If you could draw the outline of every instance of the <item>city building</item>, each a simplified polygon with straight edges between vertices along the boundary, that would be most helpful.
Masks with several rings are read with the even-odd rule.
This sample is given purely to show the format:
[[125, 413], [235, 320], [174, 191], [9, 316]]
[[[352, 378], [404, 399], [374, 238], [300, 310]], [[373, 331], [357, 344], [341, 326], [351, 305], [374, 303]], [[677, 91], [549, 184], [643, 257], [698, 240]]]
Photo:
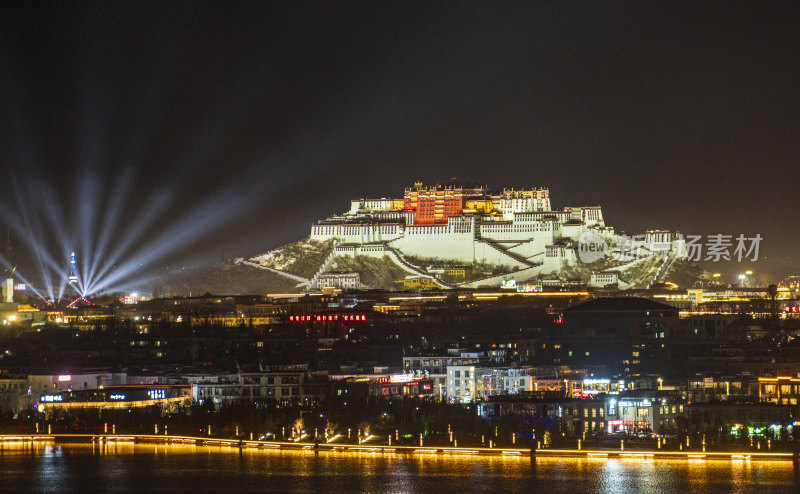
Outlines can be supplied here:
[[364, 288], [364, 286], [361, 282], [360, 273], [356, 272], [328, 272], [321, 274], [317, 277], [318, 288], [323, 289], [328, 288], [332, 288], [344, 290], [358, 290]]
[[168, 412], [178, 411], [192, 404], [191, 387], [186, 385], [145, 385], [135, 386], [110, 386], [99, 389], [91, 389], [73, 390], [42, 394], [38, 397], [37, 410], [46, 413], [48, 417], [53, 411], [59, 411], [89, 409], [128, 409], [158, 406]]
[[564, 330], [578, 334], [587, 334], [595, 336], [660, 339], [666, 338], [670, 332], [679, 326], [679, 310], [675, 307], [648, 299], [631, 297], [607, 297], [593, 300], [567, 308], [563, 312]]
[[377, 380], [370, 381], [370, 395], [385, 399], [406, 398], [410, 397], [429, 398], [437, 398], [437, 392], [434, 378], [426, 377], [414, 377], [408, 374], [401, 374], [382, 377]]
[[97, 372], [90, 372], [86, 370], [82, 370], [79, 374], [64, 373], [43, 375], [35, 374], [27, 376], [28, 387], [33, 394], [48, 394], [72, 391], [91, 390], [101, 389], [108, 386], [118, 386], [127, 384], [127, 373]]
[[732, 377], [710, 376], [698, 376], [688, 380], [687, 391], [688, 400], [693, 403], [716, 402], [722, 402], [726, 401], [739, 402], [754, 400], [758, 395], [759, 381], [743, 376]]
[[800, 399], [800, 378], [787, 376], [779, 376], [775, 377], [758, 377], [758, 397], [760, 402], [772, 403], [782, 405], [798, 405], [798, 399]]
[[684, 416], [686, 403], [674, 394], [650, 393], [643, 393], [637, 394], [628, 393], [617, 396], [610, 396], [605, 399], [605, 412], [608, 433], [621, 432], [629, 434], [653, 433], [662, 434], [673, 434], [678, 430], [680, 419]]
[[592, 273], [589, 281], [587, 285], [590, 287], [603, 287], [612, 286], [616, 287], [619, 283], [619, 272], [609, 271], [607, 272]]
[[556, 392], [534, 392], [525, 396], [499, 395], [477, 403], [477, 414], [491, 423], [507, 417], [523, 421], [534, 430], [541, 427], [571, 438], [578, 437], [599, 433], [603, 433], [607, 430], [606, 405], [604, 399], [577, 399], [564, 397], [562, 393]]
[[264, 372], [217, 375], [191, 375], [182, 377], [191, 387], [191, 396], [197, 402], [211, 401], [216, 408], [243, 403], [276, 402], [280, 404], [313, 405], [321, 403], [329, 393], [328, 371], [310, 371], [305, 363], [298, 365], [279, 367]]

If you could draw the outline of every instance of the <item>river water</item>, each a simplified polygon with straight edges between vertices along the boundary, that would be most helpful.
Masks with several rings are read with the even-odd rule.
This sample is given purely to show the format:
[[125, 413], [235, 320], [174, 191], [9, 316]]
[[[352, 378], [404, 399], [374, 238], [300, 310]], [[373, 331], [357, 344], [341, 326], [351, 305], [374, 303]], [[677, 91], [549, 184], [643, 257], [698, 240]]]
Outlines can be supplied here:
[[541, 458], [533, 462], [527, 457], [484, 457], [383, 455], [375, 453], [339, 453], [291, 451], [239, 450], [227, 447], [133, 444], [18, 445], [4, 445], [0, 451], [0, 492], [45, 493], [49, 492], [68, 493], [107, 492], [135, 493], [150, 492], [207, 492], [364, 493], [372, 492], [461, 494], [473, 492], [500, 493], [544, 492], [549, 493], [639, 492], [656, 494], [718, 492], [768, 492], [772, 494], [800, 491], [800, 472], [791, 462], [755, 462], [720, 460], [565, 459]]

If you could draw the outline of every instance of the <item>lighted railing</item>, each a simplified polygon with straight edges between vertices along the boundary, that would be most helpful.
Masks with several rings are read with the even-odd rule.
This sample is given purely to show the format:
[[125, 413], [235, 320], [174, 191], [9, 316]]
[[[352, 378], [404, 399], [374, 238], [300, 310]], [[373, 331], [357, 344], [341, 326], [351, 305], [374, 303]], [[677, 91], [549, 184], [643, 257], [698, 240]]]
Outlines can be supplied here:
[[[414, 446], [371, 444], [344, 444], [337, 444], [333, 442], [342, 436], [338, 434], [330, 437], [326, 442], [305, 442], [288, 439], [284, 441], [250, 440], [231, 438], [198, 437], [192, 436], [92, 434], [15, 434], [13, 435], [0, 435], [0, 444], [43, 443], [86, 441], [97, 442], [131, 442], [171, 444], [188, 444], [235, 449], [278, 449], [332, 453], [347, 452], [368, 452], [386, 454], [433, 455], [469, 455], [473, 456], [490, 455], [509, 458], [518, 457], [575, 457], [599, 460], [614, 459], [633, 460], [684, 459], [690, 461], [725, 460], [736, 461], [758, 461], [763, 460], [800, 461], [800, 455], [788, 452], [716, 452], [649, 450], [628, 451], [624, 450], [601, 450], [550, 448], [535, 450], [523, 448], [509, 448], [438, 446]], [[371, 439], [379, 436], [367, 436]]]

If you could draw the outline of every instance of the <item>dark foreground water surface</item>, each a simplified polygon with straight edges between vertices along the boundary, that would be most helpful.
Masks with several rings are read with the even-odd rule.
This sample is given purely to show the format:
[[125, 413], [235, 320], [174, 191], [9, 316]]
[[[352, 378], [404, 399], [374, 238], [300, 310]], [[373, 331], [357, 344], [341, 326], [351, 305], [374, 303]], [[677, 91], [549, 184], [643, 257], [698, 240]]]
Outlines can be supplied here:
[[640, 492], [657, 494], [715, 492], [768, 492], [772, 494], [800, 491], [800, 472], [789, 462], [765, 462], [682, 460], [649, 460], [539, 459], [532, 463], [529, 458], [382, 455], [374, 454], [293, 452], [244, 450], [241, 454], [234, 448], [167, 445], [19, 445], [5, 445], [0, 452], [0, 492], [193, 492], [232, 492], [351, 493], [364, 492], [462, 494], [470, 492], [541, 492], [545, 493]]

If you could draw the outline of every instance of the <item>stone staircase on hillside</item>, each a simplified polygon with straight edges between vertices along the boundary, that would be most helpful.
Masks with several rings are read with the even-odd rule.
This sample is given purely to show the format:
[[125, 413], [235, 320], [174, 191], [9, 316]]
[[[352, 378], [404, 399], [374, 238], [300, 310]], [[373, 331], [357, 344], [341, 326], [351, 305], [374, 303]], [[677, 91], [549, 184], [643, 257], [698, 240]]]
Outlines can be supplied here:
[[386, 255], [390, 257], [396, 264], [408, 272], [418, 276], [432, 279], [444, 288], [453, 288], [454, 286], [443, 282], [435, 277], [409, 263], [396, 249], [387, 245]]
[[310, 282], [310, 280], [297, 275], [265, 266], [253, 261], [242, 259], [237, 259], [236, 263], [263, 270], [268, 271], [273, 273], [287, 278], [298, 282], [300, 284], [298, 286], [302, 285], [307, 286]]
[[336, 256], [336, 248], [337, 242], [334, 242], [332, 250], [323, 262], [320, 267], [315, 273], [309, 282], [308, 287], [309, 289], [313, 289], [317, 288], [317, 284], [320, 276], [325, 273], [329, 269], [331, 264]]
[[537, 265], [527, 260], [528, 259], [518, 254], [510, 252], [507, 250], [499, 246], [495, 242], [485, 239], [477, 240], [477, 242], [486, 244], [500, 253], [520, 263], [524, 267], [534, 267]]

